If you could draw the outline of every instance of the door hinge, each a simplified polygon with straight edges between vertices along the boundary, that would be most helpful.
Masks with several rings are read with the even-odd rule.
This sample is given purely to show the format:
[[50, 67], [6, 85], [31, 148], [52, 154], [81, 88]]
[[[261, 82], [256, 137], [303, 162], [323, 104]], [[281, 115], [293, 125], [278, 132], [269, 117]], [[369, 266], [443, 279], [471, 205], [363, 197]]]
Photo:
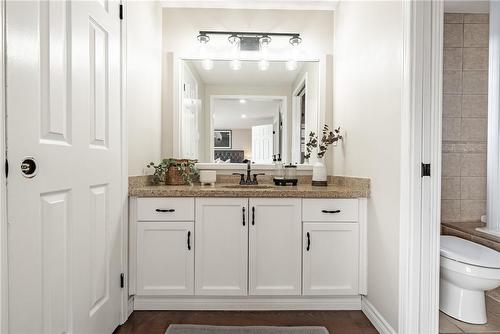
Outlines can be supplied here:
[[424, 164], [426, 163], [422, 163], [421, 171], [421, 175], [422, 177], [429, 176], [430, 178], [431, 174], [431, 165], [430, 163]]
[[9, 170], [9, 164], [7, 158], [5, 161], [5, 174], [6, 178], [8, 178]]
[[120, 287], [123, 288], [124, 288], [124, 273], [121, 273], [120, 276]]
[[119, 19], [122, 20], [123, 20], [123, 6], [121, 3], [119, 6]]

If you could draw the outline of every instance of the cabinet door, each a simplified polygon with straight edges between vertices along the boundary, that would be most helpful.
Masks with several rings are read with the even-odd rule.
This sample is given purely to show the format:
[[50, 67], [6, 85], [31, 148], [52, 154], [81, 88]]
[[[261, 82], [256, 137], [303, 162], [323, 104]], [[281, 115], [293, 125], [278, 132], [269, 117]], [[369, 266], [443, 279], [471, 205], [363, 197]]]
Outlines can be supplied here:
[[192, 295], [194, 288], [194, 222], [138, 222], [137, 226], [137, 295]]
[[247, 268], [248, 246], [248, 198], [197, 198], [196, 203], [196, 213], [195, 226], [197, 234], [196, 243], [195, 287], [196, 295], [247, 295]]
[[301, 199], [280, 199], [260, 198], [258, 199], [250, 199], [249, 206], [250, 223], [249, 230], [249, 249], [250, 253], [249, 260], [249, 291], [251, 295], [300, 295], [301, 289]]
[[303, 225], [303, 295], [358, 295], [359, 228], [359, 224], [355, 223], [309, 223], [305, 222]]

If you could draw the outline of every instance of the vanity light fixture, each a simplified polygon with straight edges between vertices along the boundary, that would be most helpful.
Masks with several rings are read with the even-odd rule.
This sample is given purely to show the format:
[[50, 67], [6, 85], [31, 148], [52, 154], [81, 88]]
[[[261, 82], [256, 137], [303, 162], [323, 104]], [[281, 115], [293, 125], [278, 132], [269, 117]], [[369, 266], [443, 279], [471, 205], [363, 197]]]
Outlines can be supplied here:
[[299, 35], [294, 35], [296, 36], [292, 36], [289, 41], [290, 44], [295, 47], [301, 44], [302, 40]]
[[228, 38], [228, 42], [229, 40], [230, 44], [234, 45], [240, 43], [241, 39], [242, 38], [237, 35], [233, 33], [234, 34], [231, 34]]
[[272, 40], [270, 36], [268, 35], [264, 35], [259, 38], [259, 43], [260, 41], [261, 46], [268, 46], [271, 42]]
[[240, 49], [246, 51], [259, 51], [261, 46], [268, 46], [271, 42], [273, 37], [290, 37], [289, 41], [292, 46], [298, 46], [302, 41], [299, 33], [281, 33], [259, 32], [216, 31], [199, 31], [198, 39], [200, 43], [207, 44], [210, 40], [210, 35], [227, 35], [229, 43], [232, 45], [239, 45]]
[[198, 41], [203, 44], [207, 44], [210, 40], [210, 38], [206, 33], [200, 32], [200, 33], [197, 37]]

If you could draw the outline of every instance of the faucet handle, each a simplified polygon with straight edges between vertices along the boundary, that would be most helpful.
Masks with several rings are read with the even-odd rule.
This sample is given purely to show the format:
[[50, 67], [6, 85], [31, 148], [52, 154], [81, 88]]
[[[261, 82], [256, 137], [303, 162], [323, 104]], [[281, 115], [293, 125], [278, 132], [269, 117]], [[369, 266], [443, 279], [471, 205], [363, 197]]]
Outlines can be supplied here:
[[257, 185], [257, 176], [262, 176], [266, 174], [264, 173], [256, 173], [254, 174], [253, 175], [253, 183], [254, 181]]
[[240, 177], [240, 184], [243, 184], [245, 182], [244, 179], [245, 174], [241, 173], [234, 173], [231, 175], [239, 175]]

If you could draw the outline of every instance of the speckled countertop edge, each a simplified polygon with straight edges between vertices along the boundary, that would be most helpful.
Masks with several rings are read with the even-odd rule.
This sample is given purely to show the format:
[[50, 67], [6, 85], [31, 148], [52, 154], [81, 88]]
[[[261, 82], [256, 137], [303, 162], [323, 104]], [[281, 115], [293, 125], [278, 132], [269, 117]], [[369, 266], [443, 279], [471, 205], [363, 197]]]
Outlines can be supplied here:
[[260, 183], [271, 187], [265, 189], [247, 188], [227, 188], [238, 185], [235, 178], [234, 182], [227, 182], [233, 179], [223, 178], [219, 179], [215, 186], [202, 186], [198, 184], [191, 186], [182, 186], [150, 185], [149, 177], [131, 177], [129, 180], [129, 196], [134, 197], [247, 197], [276, 198], [280, 197], [297, 198], [364, 198], [370, 196], [370, 180], [366, 178], [358, 178], [338, 176], [334, 176], [329, 178], [329, 185], [325, 187], [312, 186], [304, 180], [297, 186], [291, 186], [281, 187], [273, 186], [266, 180]]

